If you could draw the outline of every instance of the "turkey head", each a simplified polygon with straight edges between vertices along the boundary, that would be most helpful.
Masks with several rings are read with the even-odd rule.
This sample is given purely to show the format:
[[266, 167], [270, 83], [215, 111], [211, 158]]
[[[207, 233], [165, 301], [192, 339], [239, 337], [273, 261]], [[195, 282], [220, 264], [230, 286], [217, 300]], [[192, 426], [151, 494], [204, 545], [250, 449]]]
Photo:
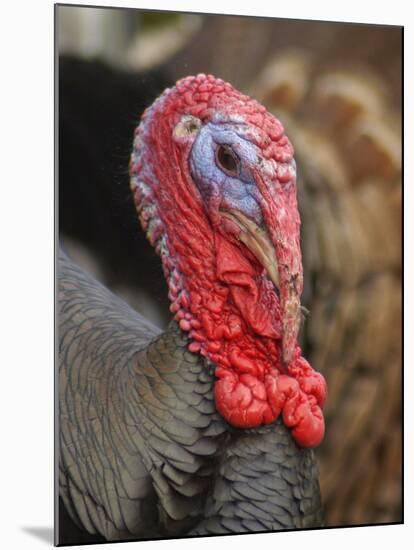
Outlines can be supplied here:
[[175, 87], [166, 90], [144, 114], [136, 132], [130, 166], [131, 188], [142, 225], [160, 257], [169, 288], [170, 308], [181, 329], [189, 334], [189, 351], [202, 355], [214, 365], [216, 378], [215, 389], [216, 407], [225, 419], [235, 428], [250, 428], [273, 422], [281, 414], [297, 443], [303, 446], [316, 446], [324, 435], [324, 422], [321, 410], [326, 396], [326, 386], [323, 377], [314, 371], [302, 356], [297, 341], [300, 319], [300, 299], [303, 283], [300, 243], [300, 222], [296, 197], [296, 169], [292, 148], [280, 122], [262, 106], [221, 80], [202, 74], [180, 80]]

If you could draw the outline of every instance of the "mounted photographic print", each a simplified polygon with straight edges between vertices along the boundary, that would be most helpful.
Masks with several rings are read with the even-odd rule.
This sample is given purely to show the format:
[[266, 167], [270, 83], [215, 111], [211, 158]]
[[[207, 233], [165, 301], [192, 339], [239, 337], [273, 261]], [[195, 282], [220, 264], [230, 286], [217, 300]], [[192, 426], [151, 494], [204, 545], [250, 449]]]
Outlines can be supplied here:
[[59, 545], [269, 532], [371, 525], [402, 523], [401, 195], [402, 27], [65, 5], [55, 5], [58, 235], [57, 268], [56, 470], [55, 543]]

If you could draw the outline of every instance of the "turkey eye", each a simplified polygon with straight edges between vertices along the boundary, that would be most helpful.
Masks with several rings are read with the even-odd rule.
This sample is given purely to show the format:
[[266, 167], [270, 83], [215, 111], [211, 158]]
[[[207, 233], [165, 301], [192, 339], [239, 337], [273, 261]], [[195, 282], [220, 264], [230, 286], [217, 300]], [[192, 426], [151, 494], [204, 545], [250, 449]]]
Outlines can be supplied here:
[[230, 176], [237, 176], [239, 172], [239, 159], [230, 147], [221, 145], [217, 148], [216, 155], [216, 160], [219, 167]]

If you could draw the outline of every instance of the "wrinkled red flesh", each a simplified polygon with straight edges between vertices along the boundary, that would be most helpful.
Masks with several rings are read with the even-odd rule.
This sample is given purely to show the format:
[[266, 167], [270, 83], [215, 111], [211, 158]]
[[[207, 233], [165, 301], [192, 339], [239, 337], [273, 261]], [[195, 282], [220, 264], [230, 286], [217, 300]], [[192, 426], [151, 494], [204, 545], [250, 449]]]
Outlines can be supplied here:
[[[241, 114], [251, 124], [265, 130], [269, 138], [262, 146], [264, 153], [281, 163], [291, 159], [293, 151], [279, 122], [257, 103], [236, 91], [228, 84], [210, 77], [200, 76], [179, 81], [159, 105], [148, 111], [136, 134], [146, 146], [131, 166], [131, 175], [145, 180], [145, 163], [152, 163], [155, 178], [160, 184], [154, 186], [152, 181], [144, 182], [151, 187], [150, 197], [142, 195], [140, 188], [135, 189], [135, 200], [139, 211], [144, 201], [153, 201], [157, 206], [162, 228], [168, 237], [168, 254], [162, 256], [164, 270], [169, 286], [171, 309], [182, 330], [190, 334], [189, 350], [209, 358], [216, 366], [215, 398], [217, 409], [230, 424], [238, 428], [250, 428], [273, 422], [281, 415], [286, 426], [292, 429], [292, 435], [299, 445], [309, 447], [319, 444], [324, 434], [324, 419], [321, 409], [326, 398], [326, 385], [323, 376], [315, 371], [301, 355], [301, 350], [296, 343], [292, 360], [288, 366], [282, 362], [281, 339], [283, 329], [279, 302], [272, 284], [263, 274], [263, 269], [243, 255], [242, 249], [228, 240], [212, 226], [192, 182], [187, 160], [190, 149], [180, 148], [171, 139], [172, 129], [184, 112], [208, 121], [215, 112]], [[292, 208], [292, 227], [299, 224], [295, 198]], [[161, 230], [155, 230], [148, 236], [155, 245]], [[293, 261], [301, 267], [300, 253]], [[275, 213], [269, 212], [267, 220], [270, 224]], [[141, 216], [144, 228], [148, 229], [148, 222]], [[171, 165], [174, 158], [179, 169]]]

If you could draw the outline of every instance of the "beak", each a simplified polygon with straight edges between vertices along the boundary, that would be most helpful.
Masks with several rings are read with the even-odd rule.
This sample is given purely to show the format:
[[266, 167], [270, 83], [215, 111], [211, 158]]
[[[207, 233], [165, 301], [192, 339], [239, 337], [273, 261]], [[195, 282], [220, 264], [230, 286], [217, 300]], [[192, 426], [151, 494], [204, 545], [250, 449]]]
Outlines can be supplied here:
[[300, 298], [303, 286], [303, 278], [299, 235], [300, 221], [296, 199], [296, 191], [292, 185], [292, 192], [282, 193], [275, 193], [271, 183], [258, 179], [258, 186], [264, 199], [263, 216], [266, 225], [266, 229], [261, 228], [253, 221], [237, 210], [221, 211], [222, 215], [230, 219], [237, 224], [241, 231], [238, 238], [250, 250], [265, 269], [269, 277], [278, 291], [282, 318], [282, 353], [283, 361], [286, 367], [292, 362], [301, 322], [301, 309]]
[[222, 215], [228, 218], [237, 224], [241, 231], [239, 236], [239, 240], [244, 243], [266, 270], [269, 277], [279, 292], [279, 277], [278, 264], [273, 246], [265, 229], [260, 228], [257, 224], [236, 209], [231, 211], [222, 211]]

